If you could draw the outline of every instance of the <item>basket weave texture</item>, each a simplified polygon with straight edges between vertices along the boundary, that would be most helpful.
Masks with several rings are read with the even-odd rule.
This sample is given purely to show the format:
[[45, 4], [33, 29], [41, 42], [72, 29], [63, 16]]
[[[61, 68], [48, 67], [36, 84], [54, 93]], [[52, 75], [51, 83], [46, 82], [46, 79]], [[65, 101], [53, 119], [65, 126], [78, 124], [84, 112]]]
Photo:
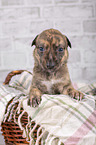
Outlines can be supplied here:
[[[5, 142], [6, 145], [17, 145], [21, 144], [20, 145], [24, 144], [26, 145], [30, 144], [26, 141], [26, 138], [23, 138], [23, 132], [24, 131], [20, 130], [19, 125], [14, 122], [14, 118], [12, 116], [12, 118], [9, 122], [8, 120], [4, 122], [3, 121], [1, 125], [2, 129], [0, 130], [4, 133], [2, 135], [4, 136]], [[28, 114], [25, 112], [22, 117], [21, 120], [21, 121], [24, 128], [28, 122]], [[34, 141], [35, 142], [37, 138], [37, 131], [40, 126], [38, 125], [36, 129], [35, 129], [33, 133]], [[33, 128], [35, 124], [35, 122], [32, 122], [31, 124], [31, 128]], [[17, 108], [18, 102], [14, 108], [13, 113], [14, 115], [15, 110], [16, 106]], [[16, 114], [15, 119], [18, 119], [18, 114]], [[21, 114], [23, 110], [23, 108], [21, 108], [20, 113]], [[39, 145], [41, 145], [41, 139], [39, 142]]]

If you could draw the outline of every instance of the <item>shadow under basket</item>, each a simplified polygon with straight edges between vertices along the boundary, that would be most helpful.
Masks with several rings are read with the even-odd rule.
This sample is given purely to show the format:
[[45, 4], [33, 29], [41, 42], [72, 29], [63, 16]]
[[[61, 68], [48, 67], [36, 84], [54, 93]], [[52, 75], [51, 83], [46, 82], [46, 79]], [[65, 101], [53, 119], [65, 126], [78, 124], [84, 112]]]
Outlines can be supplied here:
[[[20, 130], [19, 126], [15, 123], [13, 117], [12, 118], [9, 123], [9, 121], [2, 122], [1, 127], [2, 127], [1, 131], [3, 132], [2, 135], [4, 136], [5, 142], [6, 145], [29, 145], [29, 142], [26, 141], [26, 138], [23, 138], [23, 132], [24, 131]], [[28, 114], [25, 112], [22, 117], [21, 120], [21, 121], [23, 125], [21, 126], [25, 127], [28, 122]], [[36, 141], [37, 137], [37, 131], [40, 126], [38, 125], [36, 129], [34, 130], [33, 135], [34, 142]], [[32, 122], [31, 124], [31, 128], [33, 128], [35, 124], [35, 122]], [[20, 111], [21, 114], [23, 110], [23, 107]], [[18, 114], [16, 114], [16, 118], [18, 119]], [[41, 139], [39, 142], [39, 145], [41, 145]], [[14, 114], [15, 109], [15, 107], [13, 112]], [[42, 130], [40, 133], [41, 135]]]

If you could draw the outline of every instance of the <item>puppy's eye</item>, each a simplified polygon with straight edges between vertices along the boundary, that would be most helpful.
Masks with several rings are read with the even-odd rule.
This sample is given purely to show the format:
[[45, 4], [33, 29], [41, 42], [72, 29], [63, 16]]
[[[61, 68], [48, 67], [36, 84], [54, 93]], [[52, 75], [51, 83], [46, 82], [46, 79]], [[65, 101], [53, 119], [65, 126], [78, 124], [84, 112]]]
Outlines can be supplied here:
[[59, 48], [58, 50], [59, 52], [63, 52], [64, 49], [63, 48]]
[[42, 52], [45, 50], [43, 49], [45, 48], [41, 47], [38, 49]]

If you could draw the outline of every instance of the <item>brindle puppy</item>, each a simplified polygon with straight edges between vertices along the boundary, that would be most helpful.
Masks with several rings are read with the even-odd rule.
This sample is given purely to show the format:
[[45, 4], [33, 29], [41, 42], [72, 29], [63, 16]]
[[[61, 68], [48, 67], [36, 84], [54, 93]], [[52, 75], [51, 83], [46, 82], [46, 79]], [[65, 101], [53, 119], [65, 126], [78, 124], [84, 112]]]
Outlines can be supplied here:
[[83, 93], [80, 92], [74, 89], [71, 82], [69, 75], [68, 68], [67, 69], [68, 51], [67, 49], [68, 45], [71, 49], [71, 44], [67, 37], [62, 34], [57, 30], [53, 29], [49, 29], [42, 32], [41, 34], [36, 36], [32, 43], [32, 46], [35, 45], [34, 55], [35, 63], [33, 71], [33, 77], [29, 95], [29, 99], [28, 104], [31, 106], [35, 107], [40, 104], [42, 94], [60, 94], [69, 95], [73, 98], [80, 100], [84, 97]]

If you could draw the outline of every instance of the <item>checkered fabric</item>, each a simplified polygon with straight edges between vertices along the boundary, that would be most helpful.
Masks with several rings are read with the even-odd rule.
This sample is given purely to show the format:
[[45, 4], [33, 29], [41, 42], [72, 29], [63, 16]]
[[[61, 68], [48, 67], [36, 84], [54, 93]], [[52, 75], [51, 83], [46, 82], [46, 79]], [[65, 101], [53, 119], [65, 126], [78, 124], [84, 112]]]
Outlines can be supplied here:
[[10, 100], [15, 96], [21, 94], [21, 93], [18, 89], [18, 91], [13, 88], [11, 88], [6, 85], [6, 86], [4, 85], [0, 85], [0, 124], [1, 124], [5, 111], [7, 105]]

